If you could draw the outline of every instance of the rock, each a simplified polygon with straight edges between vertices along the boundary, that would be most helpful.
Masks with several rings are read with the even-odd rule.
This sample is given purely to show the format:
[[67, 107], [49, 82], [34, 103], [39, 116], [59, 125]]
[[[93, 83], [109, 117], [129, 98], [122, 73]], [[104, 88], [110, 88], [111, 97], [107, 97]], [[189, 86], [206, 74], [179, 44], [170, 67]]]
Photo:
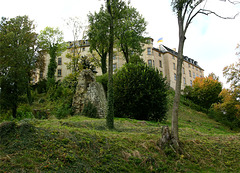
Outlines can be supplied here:
[[107, 103], [104, 90], [102, 85], [99, 83], [97, 83], [93, 72], [91, 70], [85, 69], [80, 74], [78, 80], [78, 84], [76, 90], [76, 92], [73, 98], [73, 103], [72, 105], [75, 111], [75, 114], [80, 114], [82, 111], [85, 105], [90, 101], [97, 109], [97, 116], [100, 118], [104, 118], [106, 117], [106, 113]]

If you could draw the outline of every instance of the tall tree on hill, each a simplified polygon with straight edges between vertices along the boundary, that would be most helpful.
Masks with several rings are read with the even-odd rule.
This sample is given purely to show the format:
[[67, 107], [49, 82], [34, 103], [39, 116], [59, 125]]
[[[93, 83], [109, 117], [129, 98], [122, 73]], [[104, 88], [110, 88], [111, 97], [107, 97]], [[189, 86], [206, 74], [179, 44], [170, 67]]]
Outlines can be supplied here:
[[133, 54], [136, 55], [140, 56], [144, 50], [141, 45], [146, 42], [144, 35], [146, 31], [146, 28], [147, 24], [145, 20], [136, 9], [136, 8], [132, 7], [128, 4], [127, 6], [127, 4], [123, 6], [123, 7], [116, 22], [116, 29], [115, 34], [117, 38], [117, 45], [123, 53], [124, 56], [127, 63], [129, 62], [130, 58]]
[[[145, 34], [146, 28], [146, 21], [139, 13], [136, 9], [123, 1], [116, 1], [116, 7], [114, 13], [113, 23], [114, 27], [114, 38], [115, 36], [114, 45], [122, 51], [126, 61], [128, 63], [130, 58], [132, 54], [136, 55], [140, 55], [144, 51], [142, 48], [142, 43], [145, 43], [145, 39], [143, 35]], [[90, 14], [88, 15], [90, 26], [89, 24], [88, 36], [90, 43], [90, 51], [96, 50], [101, 57], [102, 69], [103, 74], [107, 72], [106, 63], [107, 53], [109, 50], [109, 42], [108, 42], [110, 34], [109, 33], [110, 31], [109, 26], [111, 22], [111, 19], [109, 15], [109, 11], [108, 11], [102, 7], [98, 13]]]
[[31, 78], [36, 67], [36, 63], [38, 60], [39, 55], [37, 52], [38, 48], [37, 43], [37, 34], [34, 32], [35, 28], [33, 21], [29, 20], [28, 16], [18, 16], [15, 18], [8, 19], [2, 18], [0, 25], [0, 74], [0, 102], [1, 108], [11, 109], [13, 117], [16, 118], [17, 109], [18, 105], [21, 101], [20, 97], [24, 94], [27, 94], [29, 103], [31, 104], [31, 95], [30, 88]]
[[57, 66], [56, 57], [60, 55], [62, 51], [64, 51], [66, 48], [66, 44], [64, 44], [63, 37], [63, 32], [58, 29], [60, 28], [56, 28], [46, 27], [44, 30], [40, 31], [40, 35], [38, 37], [39, 42], [42, 49], [46, 51], [50, 56], [50, 62], [48, 66], [47, 79], [50, 83], [50, 81], [55, 82], [55, 74]]
[[118, 0], [107, 0], [107, 4], [106, 5], [108, 13], [110, 18], [109, 29], [109, 52], [108, 73], [108, 90], [107, 94], [108, 96], [107, 100], [108, 104], [108, 108], [106, 122], [107, 126], [109, 129], [113, 129], [114, 127], [114, 106], [113, 83], [113, 54], [114, 36], [114, 12], [113, 14], [117, 1]]
[[107, 56], [109, 49], [109, 24], [110, 18], [107, 11], [106, 11], [102, 6], [100, 10], [97, 14], [96, 11], [93, 15], [92, 13], [88, 14], [89, 28], [87, 32], [87, 34], [90, 44], [90, 52], [96, 51], [101, 58], [101, 64], [102, 74], [108, 73], [107, 72]]
[[[207, 2], [207, 0], [172, 0], [172, 4], [173, 10], [176, 13], [178, 21], [179, 33], [178, 55], [177, 58], [177, 74], [176, 83], [175, 94], [172, 113], [171, 140], [171, 141], [175, 147], [175, 148], [179, 149], [179, 143], [178, 122], [178, 112], [180, 99], [181, 89], [182, 69], [183, 55], [183, 51], [184, 45], [186, 38], [186, 33], [189, 27], [189, 26], [193, 20], [198, 14], [202, 14], [206, 15], [213, 14], [221, 18], [228, 19], [230, 18], [228, 17], [223, 17], [212, 11], [204, 8]], [[200, 4], [205, 4], [201, 9]], [[229, 1], [227, 1], [231, 3], [233, 2]], [[235, 15], [233, 18], [237, 17]]]

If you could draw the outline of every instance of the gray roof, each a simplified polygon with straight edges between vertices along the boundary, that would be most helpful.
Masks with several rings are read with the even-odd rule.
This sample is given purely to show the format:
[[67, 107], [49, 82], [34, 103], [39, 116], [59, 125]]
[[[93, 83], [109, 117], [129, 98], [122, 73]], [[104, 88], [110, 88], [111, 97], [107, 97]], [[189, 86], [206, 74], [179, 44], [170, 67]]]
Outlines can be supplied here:
[[[169, 53], [177, 57], [178, 56], [178, 52], [175, 51], [171, 49], [164, 45], [160, 45], [160, 49], [154, 48], [152, 48], [162, 53]], [[201, 69], [201, 70], [205, 70], [201, 68], [198, 64], [198, 62], [193, 59], [183, 55], [183, 57], [184, 61], [185, 61]]]

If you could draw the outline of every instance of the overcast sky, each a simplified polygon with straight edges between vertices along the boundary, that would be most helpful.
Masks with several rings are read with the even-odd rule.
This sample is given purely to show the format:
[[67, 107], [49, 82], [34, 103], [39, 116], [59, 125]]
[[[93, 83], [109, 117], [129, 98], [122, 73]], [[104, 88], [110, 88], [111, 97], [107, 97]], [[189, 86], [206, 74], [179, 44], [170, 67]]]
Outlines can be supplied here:
[[[205, 70], [205, 76], [212, 72], [219, 76], [221, 82], [225, 83], [225, 80], [222, 75], [222, 70], [225, 66], [237, 61], [237, 58], [235, 54], [237, 44], [240, 43], [240, 15], [234, 20], [226, 20], [220, 19], [212, 15], [207, 16], [199, 15], [193, 21], [188, 30], [183, 54], [197, 61], [200, 66]], [[73, 40], [70, 29], [69, 31], [64, 23], [64, 19], [71, 17], [80, 16], [83, 22], [87, 22], [87, 14], [90, 12], [98, 11], [101, 6], [106, 1], [102, 0], [7, 0], [0, 3], [0, 18], [2, 16], [11, 18], [20, 15], [28, 15], [31, 20], [34, 20], [37, 25], [37, 32], [44, 29], [46, 26], [57, 27], [64, 31], [66, 41]], [[177, 17], [173, 12], [171, 6], [171, 0], [131, 0], [131, 5], [135, 7], [143, 16], [148, 23], [147, 30], [148, 34], [145, 36], [151, 36], [154, 40], [154, 47], [160, 46], [157, 42], [158, 38], [163, 37], [163, 44], [170, 48], [178, 48], [178, 32]], [[222, 15], [227, 16], [234, 16], [240, 8], [240, 5], [234, 6], [221, 0], [212, 0], [207, 3], [205, 8], [213, 10]]]

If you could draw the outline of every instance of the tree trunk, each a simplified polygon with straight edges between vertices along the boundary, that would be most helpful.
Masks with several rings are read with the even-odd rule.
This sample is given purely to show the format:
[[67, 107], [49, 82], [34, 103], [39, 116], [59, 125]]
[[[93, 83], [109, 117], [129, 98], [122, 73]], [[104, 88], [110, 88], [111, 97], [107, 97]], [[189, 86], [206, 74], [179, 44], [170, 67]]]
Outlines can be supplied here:
[[183, 54], [183, 50], [185, 39], [185, 33], [183, 29], [183, 20], [181, 16], [179, 15], [178, 15], [179, 33], [179, 43], [178, 48], [177, 67], [177, 71], [176, 84], [174, 101], [173, 105], [172, 116], [172, 124], [171, 131], [172, 141], [176, 149], [179, 148], [179, 143], [178, 126], [178, 115], [179, 107], [181, 92], [181, 86], [182, 70]]
[[111, 20], [110, 23], [110, 31], [109, 54], [108, 72], [108, 99], [107, 97], [108, 104], [107, 121], [107, 126], [109, 129], [113, 129], [114, 127], [114, 108], [113, 91], [113, 48], [114, 38], [113, 21], [112, 11], [111, 7], [110, 0], [107, 0], [107, 6], [108, 12], [110, 15]]
[[101, 59], [101, 63], [102, 73], [103, 74], [107, 73], [106, 58], [107, 60], [107, 53], [106, 53], [103, 51]]

